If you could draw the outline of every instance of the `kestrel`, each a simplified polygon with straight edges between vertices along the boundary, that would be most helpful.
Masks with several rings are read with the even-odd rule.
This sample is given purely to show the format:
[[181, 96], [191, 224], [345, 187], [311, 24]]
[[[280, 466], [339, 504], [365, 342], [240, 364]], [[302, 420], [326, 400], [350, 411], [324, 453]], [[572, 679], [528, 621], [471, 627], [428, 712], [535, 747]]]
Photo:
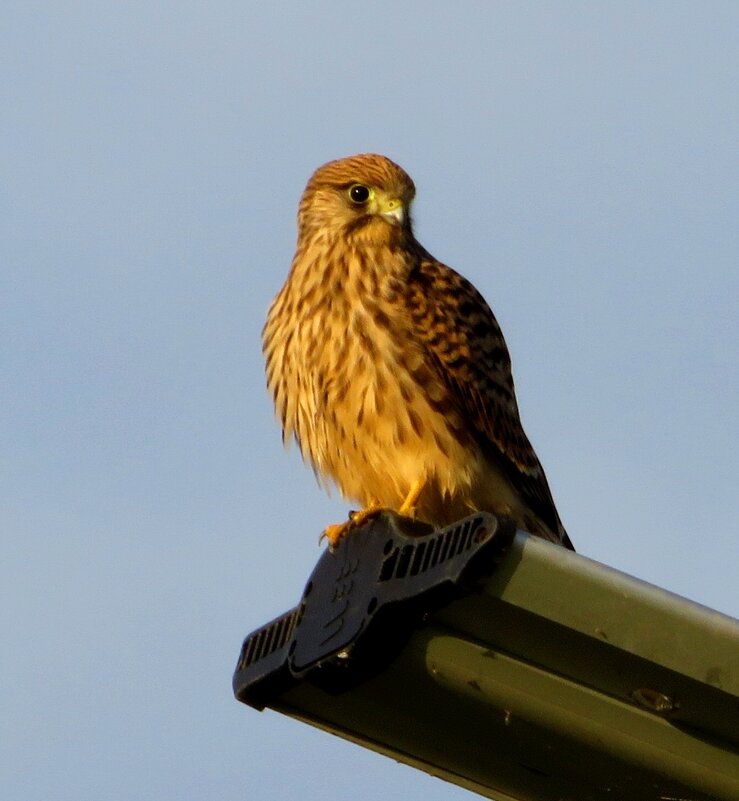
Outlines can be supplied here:
[[328, 527], [324, 532], [333, 546], [349, 529], [386, 508], [442, 527], [478, 510], [512, 517], [519, 528], [565, 546], [573, 547], [559, 519], [545, 475], [520, 421], [507, 346], [494, 315], [476, 288], [457, 272], [433, 258], [414, 238], [409, 211], [415, 192], [413, 181], [401, 167], [382, 155], [364, 154], [330, 162], [319, 168], [309, 180], [299, 206], [297, 248], [287, 280], [270, 307], [263, 333], [267, 378], [286, 441], [294, 437], [323, 485], [336, 484], [343, 497], [363, 507], [348, 523]]

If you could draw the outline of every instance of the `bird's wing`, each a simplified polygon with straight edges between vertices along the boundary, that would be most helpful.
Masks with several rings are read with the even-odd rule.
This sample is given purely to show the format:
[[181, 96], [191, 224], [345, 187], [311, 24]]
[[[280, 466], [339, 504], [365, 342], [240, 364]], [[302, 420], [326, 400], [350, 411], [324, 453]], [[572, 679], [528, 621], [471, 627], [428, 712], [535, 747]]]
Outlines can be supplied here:
[[415, 338], [424, 349], [449, 392], [456, 410], [473, 426], [476, 438], [486, 454], [498, 464], [526, 505], [546, 530], [540, 533], [573, 548], [558, 516], [543, 469], [522, 427], [516, 401], [509, 354], [501, 329], [485, 300], [470, 282], [447, 266], [427, 257], [420, 260], [409, 277], [409, 309]]

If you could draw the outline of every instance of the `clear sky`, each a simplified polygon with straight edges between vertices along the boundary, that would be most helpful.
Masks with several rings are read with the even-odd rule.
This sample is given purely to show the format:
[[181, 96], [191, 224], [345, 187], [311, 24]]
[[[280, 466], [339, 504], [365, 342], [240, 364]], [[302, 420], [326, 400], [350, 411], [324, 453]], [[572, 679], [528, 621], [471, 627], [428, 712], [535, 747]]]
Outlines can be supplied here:
[[65, 801], [402, 798], [453, 801], [471, 794], [278, 715], [256, 712], [233, 701], [229, 682], [243, 635], [295, 604], [318, 556], [318, 532], [346, 516], [347, 504], [324, 495], [295, 449], [285, 453], [264, 384], [259, 335], [268, 304], [284, 280], [294, 248], [296, 203], [313, 168], [330, 159], [363, 151], [383, 152], [404, 166], [417, 183], [416, 233], [427, 249], [468, 276], [489, 300], [508, 338], [524, 424], [547, 471], [561, 516], [580, 552], [732, 615], [739, 615], [737, 523], [738, 440], [739, 156], [739, 6], [734, 2], [293, 2], [5, 2], [0, 11], [0, 615], [0, 769], [4, 799]]

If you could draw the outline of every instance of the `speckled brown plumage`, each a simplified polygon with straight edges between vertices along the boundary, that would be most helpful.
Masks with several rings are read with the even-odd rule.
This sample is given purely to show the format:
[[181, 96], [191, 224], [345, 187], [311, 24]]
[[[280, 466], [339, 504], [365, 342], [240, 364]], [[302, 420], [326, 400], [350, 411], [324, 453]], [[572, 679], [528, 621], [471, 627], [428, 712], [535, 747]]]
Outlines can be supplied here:
[[411, 179], [399, 166], [383, 156], [367, 154], [331, 162], [318, 169], [305, 188], [298, 214], [298, 247], [286, 282], [271, 306], [263, 334], [268, 380], [286, 440], [294, 437], [322, 482], [336, 484], [345, 498], [369, 508], [394, 508], [440, 526], [480, 509], [510, 516], [525, 530], [572, 548], [557, 514], [542, 467], [520, 424], [506, 343], [495, 318], [481, 295], [464, 277], [434, 259], [413, 237], [408, 210], [416, 190]]

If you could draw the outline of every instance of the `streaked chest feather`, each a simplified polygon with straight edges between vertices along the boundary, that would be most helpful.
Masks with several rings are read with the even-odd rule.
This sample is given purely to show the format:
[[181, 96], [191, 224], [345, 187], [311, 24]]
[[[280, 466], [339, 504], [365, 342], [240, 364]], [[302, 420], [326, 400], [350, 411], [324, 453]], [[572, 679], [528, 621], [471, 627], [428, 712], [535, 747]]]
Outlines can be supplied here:
[[[411, 321], [400, 299], [402, 288], [394, 271], [373, 271], [371, 263], [357, 258], [347, 260], [342, 281], [332, 274], [313, 272], [307, 281], [293, 275], [275, 301], [264, 329], [269, 381], [286, 437], [295, 436], [305, 457], [310, 459], [320, 477], [333, 479], [347, 497], [373, 496], [388, 503], [402, 500], [410, 484], [421, 475], [434, 475], [442, 492], [453, 492], [460, 483], [470, 484], [474, 466], [458, 435], [463, 424], [452, 407], [440, 411], [447, 393], [442, 381], [424, 368], [424, 354], [413, 336]], [[294, 290], [303, 285], [301, 295]]]

